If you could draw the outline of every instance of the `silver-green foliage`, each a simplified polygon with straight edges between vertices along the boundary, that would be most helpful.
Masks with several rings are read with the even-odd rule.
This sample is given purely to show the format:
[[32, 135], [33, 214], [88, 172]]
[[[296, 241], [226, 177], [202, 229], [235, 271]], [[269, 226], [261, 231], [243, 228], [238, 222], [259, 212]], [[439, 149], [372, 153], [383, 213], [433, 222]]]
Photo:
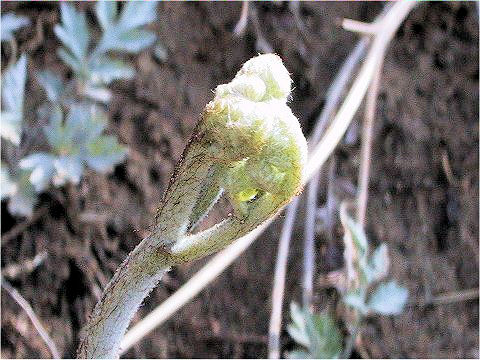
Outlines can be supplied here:
[[21, 28], [26, 26], [30, 24], [30, 22], [28, 18], [24, 16], [19, 16], [13, 13], [8, 13], [1, 16], [1, 28], [0, 35], [1, 41], [9, 41], [13, 39], [13, 33]]
[[18, 146], [20, 142], [20, 138], [23, 115], [24, 96], [27, 70], [26, 67], [27, 63], [25, 55], [22, 55], [16, 64], [14, 64], [7, 69], [5, 71], [2, 77], [2, 105], [1, 118], [2, 124], [0, 128], [0, 133], [2, 137], [10, 141], [14, 144]]
[[295, 341], [305, 349], [298, 349], [288, 353], [288, 357], [293, 359], [320, 358], [338, 358], [342, 350], [342, 337], [339, 329], [333, 317], [327, 312], [316, 314], [312, 313], [309, 309], [302, 308], [293, 301], [290, 305], [290, 313], [292, 322], [288, 325], [287, 330], [289, 334]]
[[349, 289], [342, 297], [344, 303], [359, 311], [362, 316], [366, 316], [371, 314], [390, 315], [397, 315], [401, 313], [408, 299], [408, 290], [398, 285], [395, 280], [386, 281], [384, 280], [388, 273], [389, 269], [388, 249], [386, 244], [379, 245], [374, 251], [370, 253], [369, 245], [363, 228], [357, 223], [344, 211], [342, 213], [342, 221], [345, 231], [345, 236], [351, 236], [356, 256], [356, 265], [355, 270], [358, 275], [358, 285]]
[[[348, 306], [357, 311], [358, 315], [357, 324], [353, 326], [357, 328], [363, 318], [372, 314], [387, 315], [397, 315], [402, 312], [408, 299], [408, 290], [398, 285], [394, 280], [385, 281], [389, 268], [388, 250], [386, 244], [381, 244], [371, 252], [369, 248], [369, 242], [362, 227], [351, 218], [342, 205], [340, 213], [345, 232], [345, 242], [347, 248], [350, 243], [353, 247], [353, 270], [356, 275], [356, 281], [341, 294], [342, 301]], [[292, 322], [286, 327], [289, 334], [295, 342], [302, 346], [306, 350], [294, 350], [287, 355], [291, 358], [338, 358], [342, 351], [342, 336], [331, 315], [327, 313], [315, 314], [307, 309], [301, 309], [297, 304], [291, 303], [290, 311]], [[346, 324], [348, 328], [352, 324]]]
[[[6, 146], [10, 142], [12, 146], [17, 147], [20, 145], [24, 112], [24, 105], [25, 89], [27, 70], [27, 60], [24, 53], [17, 62], [6, 69], [2, 77], [2, 105], [0, 134], [2, 138], [8, 140]], [[28, 216], [32, 215], [33, 207], [37, 201], [37, 195], [32, 185], [28, 179], [30, 174], [16, 166], [10, 166], [6, 163], [2, 161], [1, 166], [0, 189], [1, 187], [1, 200], [9, 199], [7, 208], [12, 215]]]
[[[20, 159], [7, 159], [1, 166], [2, 200], [9, 198], [8, 209], [13, 215], [30, 216], [38, 199], [37, 193], [46, 190], [51, 183], [58, 187], [68, 182], [78, 184], [86, 167], [105, 173], [111, 171], [114, 166], [125, 159], [127, 149], [120, 145], [115, 136], [103, 135], [107, 122], [104, 108], [95, 102], [107, 104], [111, 97], [111, 92], [106, 86], [116, 80], [133, 78], [135, 69], [112, 55], [114, 51], [134, 54], [153, 44], [156, 38], [155, 34], [142, 28], [156, 19], [156, 2], [129, 2], [124, 4], [120, 13], [116, 2], [98, 2], [95, 6], [95, 13], [101, 28], [101, 36], [96, 46], [92, 40], [92, 30], [88, 26], [85, 13], [76, 10], [73, 4], [61, 3], [60, 8], [62, 22], [53, 28], [63, 47], [58, 50], [58, 55], [73, 71], [73, 80], [66, 82], [58, 75], [48, 70], [38, 72], [35, 77], [45, 92], [48, 101], [38, 108], [38, 117], [46, 122], [42, 130], [48, 145], [48, 151], [34, 152]], [[2, 117], [1, 136], [20, 150], [15, 153], [23, 154], [21, 139], [24, 122], [24, 102], [27, 77], [27, 58], [23, 54], [17, 63], [6, 69], [2, 76]], [[30, 19], [12, 14], [2, 15], [2, 40], [13, 40], [13, 32], [29, 23]]]
[[99, 108], [86, 104], [79, 103], [72, 105], [65, 120], [62, 119], [63, 114], [59, 108], [52, 112], [49, 124], [43, 128], [46, 137], [51, 150], [49, 153], [39, 152], [29, 155], [20, 161], [20, 168], [28, 170], [32, 170], [30, 180], [37, 191], [43, 191], [52, 179], [55, 185], [59, 186], [69, 182], [76, 184], [80, 181], [84, 169], [87, 165], [97, 171], [105, 173], [112, 170], [113, 166], [123, 160], [126, 153], [124, 148], [119, 145], [115, 137], [102, 135], [107, 122], [106, 116]]
[[37, 201], [38, 195], [29, 180], [29, 172], [18, 169], [12, 169], [2, 161], [0, 168], [1, 175], [0, 180], [1, 200], [8, 199], [7, 209], [11, 214], [30, 217], [33, 212], [33, 208]]
[[107, 103], [111, 100], [111, 92], [105, 86], [110, 84], [113, 80], [130, 79], [135, 75], [134, 69], [119, 59], [113, 57], [112, 52], [119, 52], [135, 54], [155, 43], [156, 37], [154, 33], [142, 28], [156, 19], [156, 2], [138, 2], [134, 1], [125, 3], [119, 14], [117, 2], [102, 1], [95, 4], [95, 13], [101, 28], [101, 35], [97, 44], [92, 44], [91, 30], [87, 24], [85, 13], [76, 10], [73, 4], [61, 3], [61, 24], [57, 24], [53, 30], [64, 46], [58, 50], [59, 57], [73, 70], [75, 79], [79, 83], [82, 94], [96, 101]]

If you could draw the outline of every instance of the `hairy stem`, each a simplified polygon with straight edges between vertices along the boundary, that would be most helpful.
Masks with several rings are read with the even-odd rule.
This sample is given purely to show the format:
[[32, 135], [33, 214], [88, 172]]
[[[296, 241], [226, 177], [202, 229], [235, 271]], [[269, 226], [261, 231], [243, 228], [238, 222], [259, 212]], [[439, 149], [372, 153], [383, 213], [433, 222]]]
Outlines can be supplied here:
[[[95, 308], [85, 330], [88, 335], [83, 340], [78, 351], [78, 358], [112, 358], [117, 356], [122, 338], [131, 320], [144, 299], [156, 285], [166, 271], [172, 266], [178, 263], [179, 259], [171, 254], [170, 247], [178, 238], [183, 236], [189, 223], [188, 213], [195, 204], [191, 201], [192, 192], [200, 191], [203, 175], [207, 174], [212, 164], [205, 162], [205, 151], [194, 135], [173, 175], [161, 206], [158, 211], [156, 218], [157, 224], [151, 235], [143, 240], [133, 251], [121, 265], [106, 288], [100, 301]], [[181, 185], [188, 185], [189, 192], [183, 191]], [[167, 227], [165, 224], [176, 225]]]

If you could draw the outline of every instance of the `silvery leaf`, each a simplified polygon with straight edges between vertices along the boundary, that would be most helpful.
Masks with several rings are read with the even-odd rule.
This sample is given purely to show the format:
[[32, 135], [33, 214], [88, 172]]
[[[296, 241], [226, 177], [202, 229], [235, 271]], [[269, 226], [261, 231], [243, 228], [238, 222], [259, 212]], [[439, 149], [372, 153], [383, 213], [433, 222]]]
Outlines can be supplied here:
[[156, 8], [157, 4], [155, 1], [133, 2], [134, 1], [125, 3], [121, 13], [119, 23], [119, 27], [123, 30], [128, 30], [140, 27], [148, 24], [156, 20]]
[[125, 159], [126, 153], [126, 149], [118, 143], [116, 137], [112, 136], [100, 136], [87, 145], [88, 153], [86, 159], [87, 165], [95, 170], [103, 173], [110, 172], [114, 166]]
[[2, 113], [2, 118], [1, 135], [12, 142], [17, 145], [20, 143], [21, 131], [21, 126], [23, 118], [23, 111], [24, 95], [26, 79], [26, 66], [27, 64], [26, 57], [23, 53], [18, 62], [6, 70], [2, 77], [2, 103], [4, 110]]
[[75, 184], [79, 183], [83, 172], [84, 166], [80, 156], [60, 156], [54, 160], [54, 164], [56, 173], [53, 179], [54, 184], [58, 186], [65, 184], [67, 182], [71, 182]]
[[64, 85], [62, 79], [58, 76], [50, 71], [42, 71], [37, 74], [37, 79], [38, 81], [45, 91], [49, 100], [53, 102], [57, 102], [61, 97], [64, 90]]
[[135, 72], [132, 67], [127, 65], [123, 62], [119, 60], [112, 59], [105, 57], [101, 57], [92, 62], [90, 66], [90, 71], [92, 82], [96, 84], [110, 84], [112, 81], [120, 79], [130, 79], [134, 77]]
[[86, 58], [90, 38], [86, 18], [84, 13], [76, 11], [74, 5], [66, 3], [61, 3], [60, 5], [62, 25], [55, 25], [54, 30], [55, 34], [62, 42], [65, 46], [77, 60], [82, 60]]
[[13, 32], [21, 28], [30, 24], [30, 20], [27, 17], [15, 15], [14, 13], [8, 13], [1, 16], [1, 32], [0, 30], [1, 37], [1, 41], [10, 41], [13, 37]]
[[64, 148], [64, 143], [63, 118], [63, 113], [59, 105], [55, 105], [55, 106], [48, 108], [49, 113], [48, 115], [49, 119], [49, 123], [42, 128], [49, 144], [55, 150], [59, 151]]
[[95, 6], [95, 13], [100, 24], [104, 31], [115, 21], [117, 15], [117, 8], [118, 6], [116, 2], [112, 1], [98, 1]]
[[133, 29], [125, 31], [118, 31], [112, 27], [104, 34], [95, 54], [104, 53], [111, 50], [122, 51], [129, 53], [137, 53], [154, 43], [156, 39], [156, 35], [150, 31], [139, 29]]
[[20, 136], [22, 128], [22, 120], [21, 116], [17, 113], [7, 112], [1, 111], [1, 119], [0, 136], [10, 141], [14, 144], [18, 146], [20, 143]]
[[107, 88], [102, 86], [96, 86], [91, 84], [87, 84], [83, 90], [83, 95], [91, 99], [99, 102], [104, 104], [108, 104], [111, 101], [112, 95], [111, 91]]
[[299, 344], [307, 348], [310, 346], [310, 339], [307, 333], [306, 328], [305, 320], [303, 311], [294, 301], [290, 305], [290, 314], [292, 321], [287, 327], [287, 331], [292, 338]]
[[167, 61], [168, 57], [168, 51], [166, 47], [159, 43], [157, 43], [154, 48], [154, 55], [157, 60], [163, 63]]
[[387, 276], [390, 263], [388, 255], [388, 249], [386, 244], [382, 244], [377, 247], [373, 253], [369, 262], [365, 267], [364, 271], [367, 277], [368, 283], [379, 280]]
[[29, 179], [31, 183], [34, 187], [37, 192], [40, 192], [46, 189], [55, 172], [54, 162], [55, 158], [54, 156], [48, 153], [34, 153], [29, 155], [22, 159], [19, 163], [20, 168], [31, 171]]
[[33, 209], [38, 200], [38, 196], [29, 180], [30, 173], [27, 171], [21, 171], [19, 175], [15, 179], [16, 188], [14, 193], [10, 195], [10, 197], [7, 206], [8, 211], [13, 215], [27, 217], [31, 217], [33, 213]]
[[390, 282], [379, 284], [370, 298], [367, 305], [371, 310], [379, 314], [386, 315], [396, 315], [401, 313], [408, 299], [408, 290], [403, 287], [399, 286], [395, 281], [390, 281]]
[[308, 310], [304, 310], [306, 321], [306, 328], [310, 338], [310, 345], [309, 350], [313, 358], [338, 358], [342, 350], [342, 337], [338, 328], [333, 318], [326, 312], [318, 314], [313, 314]]
[[57, 50], [57, 54], [64, 63], [71, 67], [74, 72], [77, 73], [82, 73], [82, 61], [74, 57], [71, 53], [66, 50], [62, 48], [61, 48]]
[[113, 50], [122, 51], [130, 53], [136, 53], [153, 44], [156, 38], [155, 33], [141, 29], [141, 27], [156, 20], [156, 3], [150, 1], [140, 2], [133, 1], [125, 3], [122, 12], [118, 21], [113, 21], [114, 17], [111, 15], [112, 9], [108, 11], [110, 15], [107, 16], [105, 9], [100, 9], [101, 5], [97, 5], [101, 11], [100, 19], [104, 32], [92, 56], [94, 58], [101, 56], [107, 52]]
[[311, 358], [311, 354], [308, 353], [308, 352], [300, 350], [295, 350], [287, 353], [287, 357], [290, 359], [309, 359]]
[[7, 165], [2, 162], [0, 168], [0, 196], [1, 200], [2, 200], [9, 197], [15, 193], [17, 188], [16, 184], [15, 183], [10, 175]]
[[356, 309], [361, 313], [364, 315], [368, 314], [368, 308], [366, 304], [365, 303], [365, 295], [362, 291], [358, 290], [353, 290], [344, 295], [342, 299], [345, 304], [350, 306]]

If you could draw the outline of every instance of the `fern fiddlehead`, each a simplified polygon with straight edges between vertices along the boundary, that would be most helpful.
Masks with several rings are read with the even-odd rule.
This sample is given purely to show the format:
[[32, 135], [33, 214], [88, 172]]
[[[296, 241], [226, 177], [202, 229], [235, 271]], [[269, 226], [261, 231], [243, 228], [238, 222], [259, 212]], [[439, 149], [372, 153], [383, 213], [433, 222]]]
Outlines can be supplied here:
[[[110, 358], [118, 356], [120, 342], [133, 316], [143, 300], [171, 266], [201, 258], [221, 249], [247, 233], [272, 216], [293, 197], [301, 191], [307, 152], [306, 141], [297, 120], [286, 103], [291, 91], [291, 79], [280, 58], [272, 53], [254, 57], [246, 62], [231, 82], [217, 87], [214, 98], [207, 106], [175, 170], [158, 211], [154, 230], [130, 253], [107, 286], [88, 323], [78, 353], [80, 358]], [[233, 207], [233, 213], [221, 222], [206, 230], [193, 234], [192, 230], [211, 208], [223, 192]]]

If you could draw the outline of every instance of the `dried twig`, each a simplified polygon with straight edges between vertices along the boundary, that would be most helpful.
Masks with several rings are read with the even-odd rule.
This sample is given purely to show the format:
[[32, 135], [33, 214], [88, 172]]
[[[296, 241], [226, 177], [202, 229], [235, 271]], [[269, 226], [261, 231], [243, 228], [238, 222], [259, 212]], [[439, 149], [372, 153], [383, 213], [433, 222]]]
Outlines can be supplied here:
[[17, 43], [14, 37], [12, 37], [9, 42], [11, 48], [11, 52], [7, 67], [10, 68], [11, 68], [17, 59], [17, 55], [18, 49]]
[[[313, 134], [311, 143], [316, 144], [320, 138], [339, 103], [345, 88], [350, 80], [357, 65], [365, 53], [369, 40], [364, 37], [356, 46], [344, 63], [326, 94], [326, 103], [319, 117]], [[313, 288], [313, 279], [315, 256], [314, 248], [315, 224], [318, 191], [320, 176], [320, 171], [314, 175], [314, 176], [307, 189], [306, 215], [305, 219], [304, 240], [304, 259], [303, 296], [303, 305], [308, 307], [311, 303]]]
[[452, 186], [457, 186], [459, 182], [457, 178], [455, 176], [452, 170], [448, 156], [447, 150], [443, 149], [441, 151], [441, 160], [442, 166], [449, 184], [454, 185]]
[[438, 295], [432, 298], [431, 300], [423, 302], [421, 305], [436, 305], [452, 303], [466, 301], [476, 299], [478, 299], [479, 295], [479, 288], [473, 288], [471, 289], [463, 290], [450, 292]]
[[328, 178], [326, 206], [327, 213], [326, 220], [326, 232], [328, 241], [331, 243], [333, 239], [333, 234], [334, 230], [335, 220], [337, 205], [337, 201], [334, 190], [335, 186], [336, 179], [336, 157], [332, 156], [329, 161]]
[[377, 23], [369, 23], [361, 22], [356, 20], [348, 19], [343, 19], [342, 24], [342, 26], [345, 30], [355, 32], [366, 35], [375, 35], [380, 29], [379, 24]]
[[293, 15], [296, 26], [298, 29], [303, 41], [306, 42], [308, 38], [307, 35], [307, 31], [305, 25], [302, 20], [300, 14], [300, 6], [301, 2], [297, 1], [290, 1], [289, 3], [288, 1], [289, 9]]
[[307, 177], [310, 178], [322, 165], [329, 156], [344, 134], [360, 105], [378, 66], [379, 61], [384, 57], [387, 47], [400, 25], [413, 7], [417, 5], [415, 2], [406, 0], [395, 3], [380, 21], [382, 30], [378, 32], [374, 38], [372, 45], [361, 69], [344, 101], [331, 124], [325, 133], [321, 141], [310, 156], [311, 161], [307, 169]]
[[23, 273], [31, 273], [35, 269], [46, 259], [48, 255], [46, 251], [42, 251], [36, 255], [33, 259], [24, 261], [21, 265], [17, 263], [6, 265], [2, 270], [2, 275], [8, 278], [12, 279], [17, 277]]
[[369, 174], [371, 159], [371, 154], [373, 131], [373, 127], [376, 108], [376, 102], [378, 95], [380, 85], [380, 81], [382, 69], [383, 59], [380, 60], [368, 93], [367, 95], [364, 121], [362, 131], [362, 137], [358, 188], [357, 203], [357, 222], [363, 227], [365, 226], [365, 222], [368, 194]]
[[265, 38], [263, 34], [262, 27], [260, 24], [258, 17], [258, 13], [256, 8], [255, 6], [251, 6], [250, 11], [250, 17], [252, 21], [254, 28], [256, 36], [256, 50], [262, 53], [270, 53], [275, 52], [273, 48], [270, 44]]
[[281, 318], [282, 311], [287, 263], [290, 241], [299, 201], [299, 198], [295, 198], [287, 208], [285, 221], [284, 221], [280, 238], [273, 282], [272, 299], [272, 308], [269, 327], [268, 347], [269, 351], [269, 358], [280, 358], [280, 340]]
[[239, 20], [236, 25], [233, 31], [233, 34], [238, 37], [242, 35], [244, 33], [248, 23], [248, 17], [249, 1], [242, 1], [241, 15], [240, 16]]
[[14, 288], [5, 280], [1, 276], [1, 287], [5, 289], [10, 296], [17, 302], [20, 307], [24, 310], [34, 326], [49, 349], [54, 359], [60, 359], [60, 354], [55, 344], [48, 334], [33, 310], [29, 303], [22, 297], [18, 291]]
[[302, 300], [304, 308], [310, 308], [312, 304], [313, 292], [313, 282], [315, 267], [315, 227], [318, 187], [319, 189], [319, 182], [321, 171], [317, 172], [307, 188], [306, 201], [306, 208], [304, 234], [303, 269], [302, 294]]

